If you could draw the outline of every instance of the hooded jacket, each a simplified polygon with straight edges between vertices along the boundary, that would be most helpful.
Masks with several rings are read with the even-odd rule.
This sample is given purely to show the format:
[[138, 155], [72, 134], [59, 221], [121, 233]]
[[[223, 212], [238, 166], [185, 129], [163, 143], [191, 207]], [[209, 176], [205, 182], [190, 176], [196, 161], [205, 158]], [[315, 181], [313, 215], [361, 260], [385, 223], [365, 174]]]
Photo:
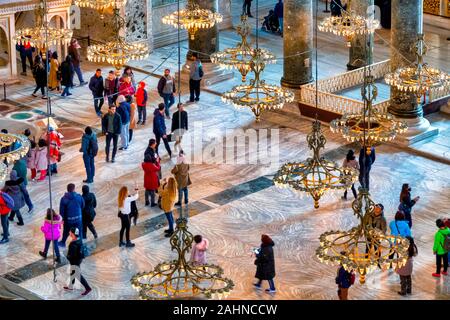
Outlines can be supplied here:
[[130, 117], [131, 109], [130, 104], [124, 101], [125, 102], [121, 102], [116, 110], [116, 111], [120, 116], [122, 123], [122, 124], [126, 124], [130, 122]]
[[142, 168], [144, 172], [144, 188], [147, 190], [157, 190], [159, 187], [159, 178], [158, 173], [161, 168], [159, 164], [160, 163], [144, 162], [142, 164]]
[[166, 126], [165, 124], [164, 115], [161, 114], [158, 108], [154, 111], [153, 126], [153, 133], [157, 136], [161, 136], [166, 135]]
[[171, 171], [171, 172], [174, 176], [177, 182], [178, 188], [181, 189], [186, 188], [189, 184], [190, 186], [189, 169], [189, 164], [187, 164], [183, 162], [181, 162], [174, 166], [174, 167]]
[[91, 135], [84, 133], [82, 137], [81, 151], [83, 154], [83, 156], [87, 155], [89, 156], [93, 156], [92, 154], [92, 150], [89, 148], [91, 140], [93, 144], [97, 144], [98, 147], [98, 144], [96, 135], [93, 131]]
[[24, 195], [28, 193], [23, 183], [24, 182], [23, 178], [18, 178], [16, 170], [12, 170], [10, 174], [10, 180], [9, 180], [5, 182], [5, 186], [3, 190], [5, 192], [14, 200], [14, 206], [13, 210], [17, 211], [18, 210], [25, 206], [25, 200]]
[[129, 83], [124, 81], [120, 83], [119, 88], [119, 93], [120, 95], [129, 96], [133, 96], [135, 93], [135, 89], [132, 83], [131, 82]]
[[18, 177], [24, 179], [24, 184], [26, 187], [28, 183], [27, 176], [27, 163], [25, 157], [16, 161], [12, 169], [16, 171]]
[[261, 280], [272, 280], [275, 276], [275, 265], [273, 247], [275, 245], [272, 240], [271, 243], [265, 244], [261, 244], [260, 251], [255, 261], [257, 268], [255, 277]]
[[66, 224], [71, 225], [77, 225], [75, 226], [81, 225], [82, 221], [82, 211], [85, 205], [84, 199], [80, 195], [75, 192], [68, 192], [61, 198], [60, 205], [60, 214]]
[[45, 147], [36, 147], [35, 150], [34, 164], [34, 168], [39, 171], [43, 170], [47, 170], [48, 166], [47, 149], [47, 147], [43, 146]]
[[137, 106], [141, 106], [142, 107], [146, 106], [148, 98], [148, 95], [146, 90], [145, 89], [145, 82], [140, 82], [136, 94], [136, 100]]
[[434, 252], [439, 255], [443, 255], [447, 252], [444, 247], [444, 242], [446, 237], [449, 236], [450, 232], [450, 229], [446, 227], [444, 229], [440, 229], [436, 232], [434, 240], [433, 251]]
[[176, 193], [172, 196], [170, 195], [167, 187], [169, 183], [164, 183], [166, 184], [161, 185], [158, 190], [158, 193], [161, 198], [161, 207], [162, 209], [165, 213], [173, 211], [175, 202], [177, 197], [177, 193]]
[[45, 239], [48, 240], [57, 240], [60, 238], [61, 234], [61, 217], [56, 215], [54, 218], [53, 222], [49, 220], [46, 219], [43, 226], [41, 226], [41, 230], [44, 234]]
[[194, 265], [204, 265], [207, 263], [206, 258], [206, 252], [208, 248], [209, 244], [208, 240], [203, 238], [201, 242], [199, 243], [194, 243], [192, 247], [191, 255], [190, 260]]

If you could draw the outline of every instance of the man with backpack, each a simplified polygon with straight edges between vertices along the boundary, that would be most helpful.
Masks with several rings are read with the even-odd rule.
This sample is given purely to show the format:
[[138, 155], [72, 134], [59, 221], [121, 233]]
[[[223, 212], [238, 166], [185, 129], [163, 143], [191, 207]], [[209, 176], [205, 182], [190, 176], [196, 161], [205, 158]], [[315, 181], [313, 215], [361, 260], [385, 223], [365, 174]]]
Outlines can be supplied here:
[[68, 251], [66, 256], [70, 264], [70, 278], [68, 286], [65, 286], [64, 289], [67, 290], [72, 291], [77, 278], [86, 290], [80, 295], [85, 296], [91, 292], [92, 290], [88, 283], [81, 273], [80, 265], [87, 254], [87, 248], [82, 243], [80, 233], [80, 229], [73, 227], [70, 230], [70, 237], [72, 241], [69, 245]]
[[0, 216], [3, 233], [2, 235], [3, 235], [2, 239], [0, 240], [0, 244], [3, 244], [9, 242], [9, 223], [8, 216], [11, 211], [14, 207], [14, 202], [13, 200], [7, 193], [0, 191]]
[[82, 231], [82, 211], [85, 205], [83, 197], [79, 194], [75, 192], [75, 185], [71, 183], [67, 185], [67, 191], [60, 201], [60, 215], [63, 219], [63, 235], [61, 240], [58, 244], [63, 248], [69, 235], [70, 228], [76, 228]]
[[95, 162], [94, 160], [97, 155], [98, 151], [98, 144], [96, 135], [93, 131], [91, 127], [85, 127], [85, 132], [82, 137], [82, 142], [80, 152], [84, 153], [83, 154], [83, 159], [86, 171], [87, 179], [82, 181], [84, 183], [93, 183], [93, 179], [95, 175]]
[[[343, 266], [344, 265], [341, 265], [337, 272], [337, 276], [335, 280], [336, 284], [338, 285], [338, 289], [337, 293], [338, 293], [339, 300], [348, 300], [348, 289], [354, 284], [355, 280], [355, 274], [352, 272], [347, 271]], [[347, 253], [343, 252], [340, 254], [344, 255]]]
[[[439, 229], [435, 234], [433, 250], [433, 254], [436, 255], [436, 272], [431, 276], [439, 278], [442, 274], [446, 276], [448, 275], [447, 271], [448, 267], [448, 254], [450, 250], [450, 229], [446, 226], [444, 221], [441, 219], [436, 219], [436, 225]], [[442, 261], [443, 259], [443, 270], [441, 273]]]
[[196, 52], [194, 52], [191, 57], [192, 61], [189, 66], [190, 70], [189, 91], [190, 89], [190, 102], [198, 102], [200, 97], [200, 93], [201, 81], [204, 75], [203, 67]]

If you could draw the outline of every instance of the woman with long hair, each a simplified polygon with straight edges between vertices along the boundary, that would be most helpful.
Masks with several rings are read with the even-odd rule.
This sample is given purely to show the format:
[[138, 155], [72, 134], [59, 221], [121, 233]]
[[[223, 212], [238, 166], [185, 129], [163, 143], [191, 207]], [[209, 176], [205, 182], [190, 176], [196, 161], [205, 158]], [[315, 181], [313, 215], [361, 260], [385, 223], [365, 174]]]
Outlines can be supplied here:
[[56, 89], [59, 93], [60, 89], [60, 80], [61, 80], [59, 76], [60, 68], [60, 64], [58, 60], [58, 55], [56, 51], [52, 53], [52, 54], [50, 62], [49, 83], [49, 90], [54, 90]]
[[33, 76], [35, 80], [36, 86], [36, 87], [32, 94], [33, 97], [37, 97], [36, 93], [39, 89], [40, 90], [42, 95], [42, 99], [47, 99], [45, 89], [47, 85], [47, 72], [40, 55], [36, 55], [32, 71], [33, 71]]
[[406, 183], [402, 185], [402, 189], [400, 195], [400, 204], [398, 209], [403, 212], [410, 228], [412, 228], [412, 217], [411, 215], [412, 207], [419, 201], [420, 197], [418, 196], [413, 199], [411, 199], [411, 187]]
[[[119, 211], [118, 216], [121, 220], [121, 225], [119, 246], [133, 247], [136, 245], [130, 241], [130, 233], [131, 221], [130, 217], [131, 209], [131, 202], [138, 200], [138, 189], [139, 188], [135, 187], [136, 194], [132, 196], [129, 195], [127, 186], [123, 186], [120, 190], [118, 196], [118, 203]], [[123, 242], [123, 235], [125, 231], [126, 237], [126, 243]]]
[[409, 240], [408, 257], [406, 264], [402, 267], [396, 270], [400, 277], [401, 289], [398, 293], [399, 295], [404, 296], [412, 293], [412, 277], [411, 277], [413, 270], [413, 258], [418, 254], [418, 250], [413, 238], [409, 236], [405, 237]]
[[[355, 169], [359, 171], [359, 165], [355, 158], [354, 152], [353, 150], [349, 150], [347, 154], [345, 159], [344, 159], [342, 167], [345, 169], [346, 168], [351, 168]], [[357, 193], [353, 183], [351, 189], [356, 200], [357, 197]], [[343, 200], [347, 200], [347, 189], [346, 189], [342, 198]]]
[[173, 213], [174, 205], [178, 194], [178, 190], [177, 183], [174, 177], [167, 178], [169, 179], [164, 179], [161, 185], [158, 190], [159, 195], [161, 200], [161, 208], [165, 214], [169, 224], [169, 228], [165, 232], [165, 237], [171, 237], [174, 231], [174, 227], [173, 226], [174, 222]]

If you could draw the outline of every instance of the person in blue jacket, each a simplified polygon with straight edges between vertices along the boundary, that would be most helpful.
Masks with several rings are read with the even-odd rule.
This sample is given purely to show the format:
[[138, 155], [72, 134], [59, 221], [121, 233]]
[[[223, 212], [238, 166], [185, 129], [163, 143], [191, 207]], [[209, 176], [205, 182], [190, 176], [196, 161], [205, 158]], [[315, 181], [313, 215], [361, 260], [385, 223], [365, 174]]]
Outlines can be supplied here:
[[391, 235], [396, 236], [407, 237], [411, 237], [411, 230], [409, 226], [407, 221], [405, 219], [405, 215], [402, 211], [398, 211], [396, 212], [394, 221], [390, 221], [389, 227], [391, 231]]
[[89, 84], [89, 88], [91, 91], [93, 95], [95, 112], [96, 112], [97, 116], [101, 117], [102, 116], [101, 109], [104, 103], [104, 78], [103, 80], [101, 69], [97, 69], [95, 75], [91, 77]]
[[84, 153], [83, 154], [83, 159], [86, 171], [87, 179], [82, 181], [85, 183], [93, 183], [93, 179], [95, 175], [95, 164], [94, 160], [97, 154], [98, 150], [98, 144], [96, 135], [89, 126], [85, 128], [85, 132], [82, 137], [82, 142], [80, 152]]
[[360, 168], [359, 177], [359, 181], [362, 187], [365, 189], [369, 190], [369, 186], [370, 172], [372, 166], [375, 161], [375, 148], [373, 147], [364, 147], [360, 149], [359, 160], [359, 164]]
[[124, 95], [119, 95], [116, 102], [117, 106], [117, 113], [120, 115], [122, 123], [121, 134], [121, 146], [118, 150], [127, 150], [129, 143], [129, 134], [130, 118], [131, 108], [130, 104], [126, 101], [126, 99]]
[[164, 117], [165, 107], [164, 103], [159, 103], [157, 110], [156, 108], [154, 112], [153, 127], [153, 131], [155, 135], [156, 141], [156, 153], [158, 153], [158, 148], [162, 138], [164, 143], [164, 144], [167, 151], [169, 155], [169, 157], [172, 157], [172, 153], [169, 145], [167, 136], [166, 131], [165, 119]]
[[[67, 187], [67, 193], [61, 198], [60, 203], [60, 215], [62, 218], [64, 223], [63, 226], [63, 235], [61, 240], [58, 244], [63, 248], [69, 235], [70, 228], [78, 228], [80, 231], [83, 230], [82, 221], [82, 211], [85, 205], [83, 197], [79, 194], [75, 192], [75, 185], [71, 183]], [[82, 238], [82, 234], [80, 234], [80, 238]]]

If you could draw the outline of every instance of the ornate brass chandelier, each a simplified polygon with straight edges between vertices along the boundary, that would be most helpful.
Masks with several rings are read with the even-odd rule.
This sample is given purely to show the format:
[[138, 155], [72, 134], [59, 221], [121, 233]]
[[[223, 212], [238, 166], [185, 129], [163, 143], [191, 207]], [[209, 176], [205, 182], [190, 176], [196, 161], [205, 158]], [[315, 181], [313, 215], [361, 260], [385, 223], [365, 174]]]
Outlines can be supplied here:
[[185, 9], [176, 11], [162, 18], [162, 22], [164, 23], [180, 29], [185, 29], [188, 31], [191, 40], [195, 40], [195, 35], [198, 30], [205, 29], [209, 29], [213, 27], [217, 23], [221, 23], [224, 17], [220, 14], [207, 9], [203, 9], [198, 6], [193, 0], [188, 0]]
[[[251, 47], [248, 42], [247, 38], [251, 30], [246, 15], [241, 15], [241, 24], [236, 28], [238, 33], [241, 37], [241, 42], [237, 43], [236, 47], [228, 48], [222, 51], [213, 53], [210, 58], [212, 62], [218, 64], [222, 67], [228, 69], [237, 69], [240, 73], [242, 77], [242, 82], [246, 82], [246, 77], [249, 71], [251, 71], [251, 65], [252, 59], [255, 53], [255, 49]], [[261, 48], [261, 59], [267, 64], [276, 63], [275, 56], [267, 50]]]
[[35, 27], [16, 30], [13, 40], [18, 44], [23, 44], [28, 43], [32, 46], [38, 48], [45, 48], [48, 46], [61, 44], [64, 45], [69, 43], [73, 34], [73, 30], [62, 28], [57, 29], [50, 26], [45, 17], [47, 13], [47, 9], [42, 0], [41, 0], [35, 12], [36, 22]]
[[313, 156], [302, 162], [289, 162], [282, 166], [275, 175], [273, 179], [275, 186], [283, 188], [289, 188], [300, 193], [308, 193], [313, 198], [315, 209], [319, 208], [319, 201], [324, 193], [328, 190], [347, 189], [357, 180], [358, 174], [357, 170], [350, 168], [341, 168], [335, 163], [326, 159], [320, 155], [320, 149], [324, 148], [326, 143], [326, 139], [322, 132], [320, 122], [317, 120], [313, 122], [313, 131], [307, 135], [308, 146], [313, 151]]
[[250, 67], [256, 78], [250, 80], [249, 84], [235, 86], [229, 91], [222, 94], [222, 102], [234, 104], [233, 105], [238, 108], [250, 108], [256, 117], [256, 122], [260, 121], [261, 113], [266, 110], [281, 109], [285, 103], [288, 103], [294, 101], [294, 94], [290, 91], [275, 85], [266, 84], [264, 80], [261, 80], [261, 74], [265, 67], [265, 56], [261, 49], [256, 48], [253, 53], [250, 63]]
[[[318, 26], [319, 30], [323, 32], [328, 32], [332, 33], [336, 35], [345, 37], [348, 47], [353, 37], [357, 35], [372, 34], [380, 27], [380, 23], [377, 19], [367, 18], [357, 15], [352, 11], [341, 8], [341, 16], [331, 16], [324, 19]], [[349, 0], [348, 2], [348, 8], [352, 8]]]
[[221, 299], [228, 296], [234, 285], [232, 280], [223, 277], [223, 269], [219, 266], [210, 264], [202, 265], [194, 265], [186, 261], [185, 255], [192, 248], [193, 236], [187, 229], [187, 220], [181, 217], [177, 222], [176, 230], [170, 239], [172, 250], [176, 250], [178, 254], [177, 260], [163, 262], [157, 265], [153, 271], [136, 274], [131, 280], [133, 288], [139, 291], [140, 299], [146, 300], [161, 299], [173, 299], [186, 298], [201, 295], [209, 299]]
[[380, 230], [372, 228], [370, 224], [371, 219], [374, 215], [375, 204], [370, 197], [369, 192], [365, 189], [360, 188], [357, 199], [352, 204], [352, 209], [360, 221], [359, 225], [347, 231], [330, 231], [323, 233], [320, 237], [320, 246], [316, 251], [316, 255], [321, 262], [332, 265], [341, 265], [348, 271], [354, 271], [360, 274], [360, 283], [364, 285], [367, 274], [373, 271], [377, 268], [384, 270], [391, 268], [399, 268], [405, 265], [408, 257], [408, 253], [409, 241], [403, 237], [393, 236], [383, 234]]
[[331, 121], [330, 128], [333, 133], [340, 133], [350, 142], [358, 142], [362, 145], [366, 145], [371, 146], [378, 142], [383, 142], [392, 141], [397, 135], [407, 131], [407, 126], [405, 122], [396, 120], [391, 114], [379, 112], [377, 109], [373, 108], [373, 103], [376, 99], [378, 91], [375, 85], [373, 76], [369, 75], [365, 78], [361, 93], [366, 106], [360, 113], [344, 114], [341, 118]]
[[75, 0], [74, 3], [81, 8], [90, 8], [99, 11], [100, 15], [100, 19], [104, 19], [104, 11], [110, 8], [119, 7], [123, 7], [126, 3], [127, 0]]
[[105, 44], [92, 45], [88, 47], [87, 54], [88, 61], [98, 62], [102, 63], [106, 62], [113, 65], [118, 70], [130, 60], [142, 60], [148, 57], [149, 53], [149, 49], [147, 44], [143, 42], [129, 42], [122, 36], [120, 34], [125, 25], [125, 20], [120, 15], [120, 9], [116, 4], [113, 10], [113, 19], [115, 34], [115, 39]]
[[5, 181], [7, 173], [7, 168], [4, 162], [8, 163], [12, 163], [22, 158], [27, 154], [30, 147], [30, 143], [27, 137], [23, 135], [14, 134], [10, 134], [0, 133], [0, 148], [9, 147], [15, 147], [15, 149], [6, 153], [0, 153], [0, 181]]
[[388, 73], [385, 77], [386, 83], [394, 87], [398, 90], [405, 93], [411, 93], [416, 95], [418, 104], [421, 104], [421, 97], [427, 92], [434, 88], [442, 90], [450, 86], [450, 75], [435, 68], [429, 67], [427, 63], [424, 63], [424, 56], [426, 55], [428, 48], [424, 40], [424, 36], [421, 32], [418, 36], [418, 40], [414, 48], [415, 53], [417, 57], [417, 61], [413, 66], [403, 67], [398, 69], [391, 73]]

